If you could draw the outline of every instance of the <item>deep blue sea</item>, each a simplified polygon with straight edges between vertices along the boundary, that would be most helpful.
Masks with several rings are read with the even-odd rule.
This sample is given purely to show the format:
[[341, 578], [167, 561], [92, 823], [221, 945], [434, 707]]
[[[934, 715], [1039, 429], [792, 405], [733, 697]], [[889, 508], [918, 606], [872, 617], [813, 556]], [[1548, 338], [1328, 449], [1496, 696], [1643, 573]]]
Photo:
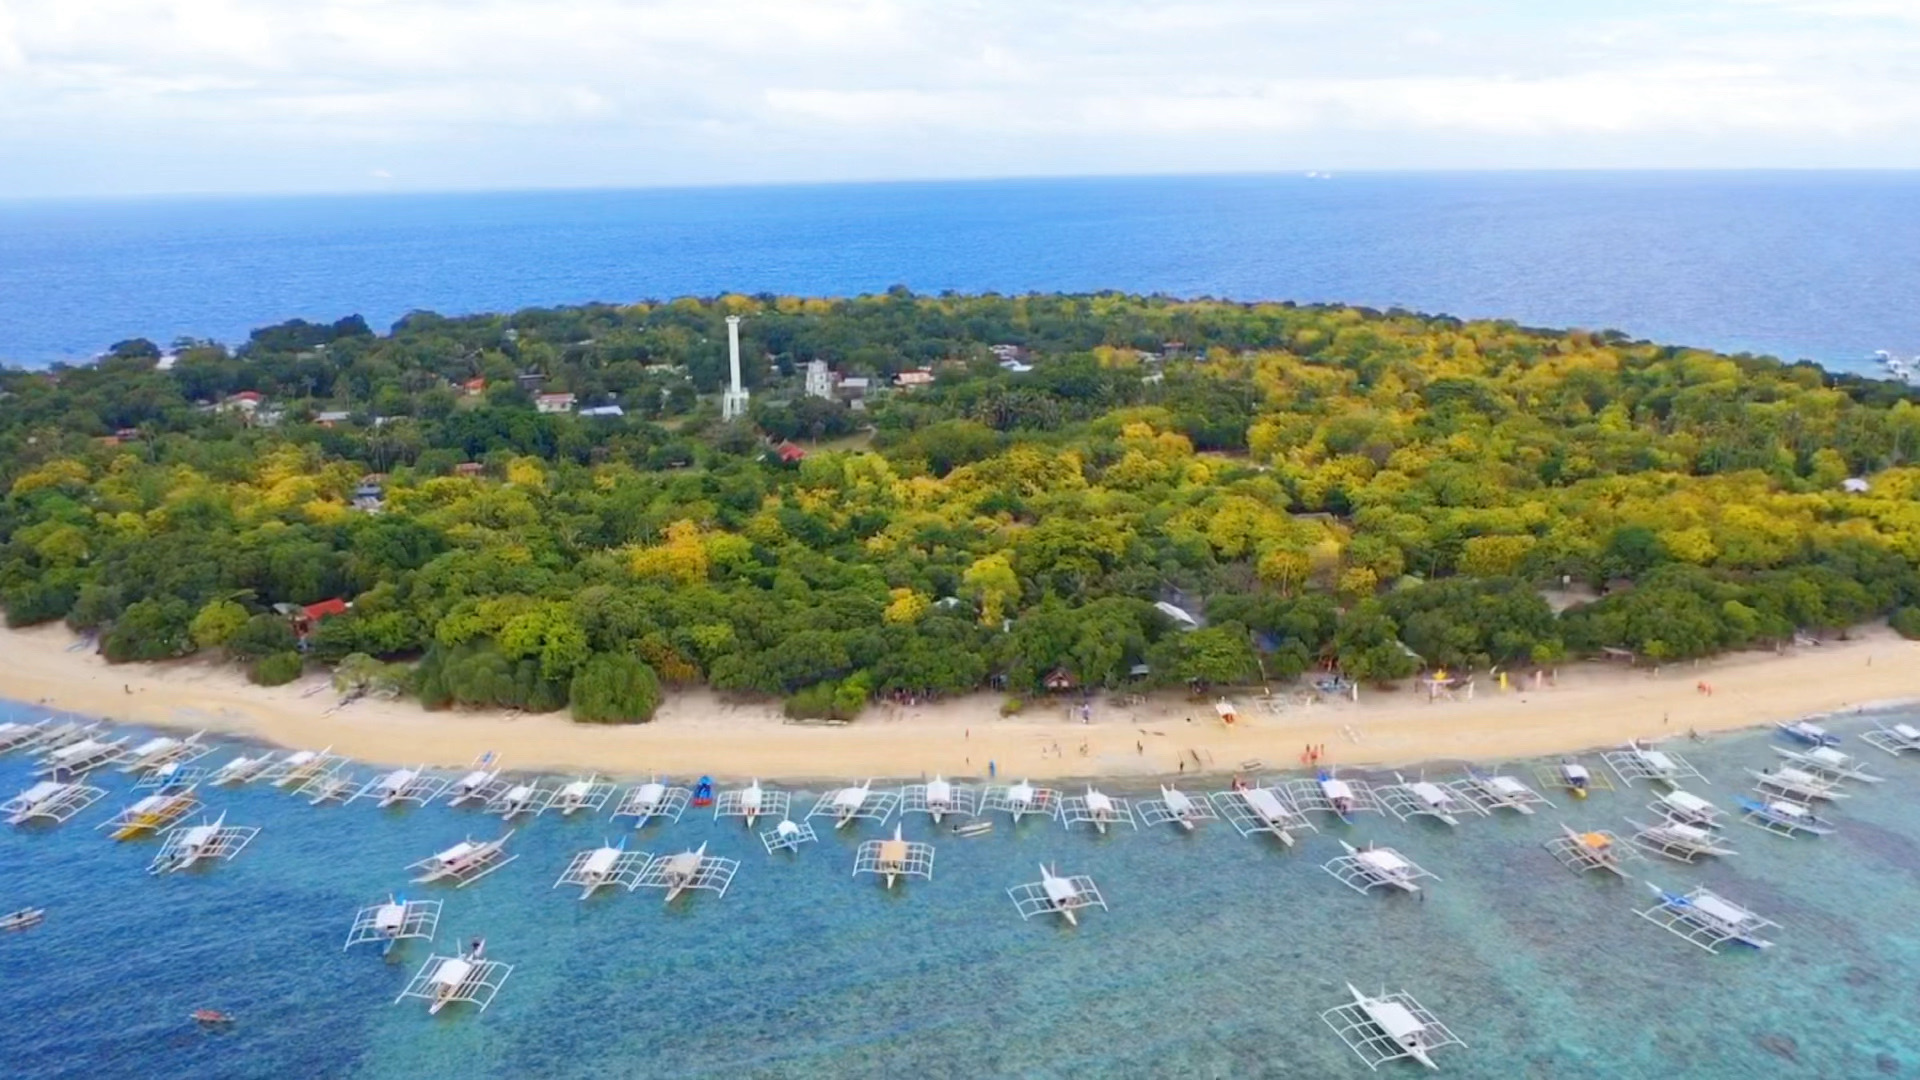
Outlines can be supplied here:
[[[44, 925], [0, 939], [0, 1075], [27, 1080], [137, 1077], [578, 1078], [627, 1077], [1355, 1077], [1369, 1074], [1318, 1018], [1355, 984], [1409, 990], [1469, 1044], [1438, 1054], [1446, 1075], [1490, 1080], [1913, 1076], [1919, 1073], [1920, 756], [1897, 762], [1848, 738], [1844, 745], [1891, 779], [1842, 802], [1838, 835], [1789, 841], [1736, 823], [1726, 829], [1739, 855], [1693, 867], [1651, 859], [1640, 872], [1673, 889], [1705, 884], [1779, 922], [1771, 951], [1708, 954], [1632, 915], [1649, 900], [1639, 883], [1572, 875], [1540, 847], [1559, 822], [1624, 831], [1627, 816], [1645, 818], [1646, 789], [1604, 793], [1529, 817], [1470, 819], [1457, 829], [1364, 816], [1356, 827], [1327, 826], [1291, 851], [1212, 822], [1190, 836], [1165, 827], [1099, 838], [1038, 819], [973, 840], [951, 837], [914, 818], [907, 834], [936, 842], [935, 878], [893, 892], [849, 875], [856, 842], [882, 833], [870, 823], [773, 858], [736, 822], [715, 822], [701, 810], [633, 837], [631, 846], [667, 853], [702, 843], [743, 863], [729, 893], [663, 906], [658, 893], [605, 891], [590, 903], [551, 885], [573, 854], [618, 833], [605, 816], [524, 823], [509, 847], [521, 857], [465, 890], [411, 888], [446, 901], [437, 946], [484, 934], [489, 956], [516, 965], [496, 1002], [482, 1014], [391, 1003], [428, 948], [411, 941], [392, 958], [340, 948], [355, 909], [407, 885], [407, 864], [468, 835], [495, 835], [496, 819], [451, 808], [311, 807], [267, 786], [218, 791], [209, 802], [262, 832], [237, 859], [194, 874], [148, 877], [152, 843], [114, 843], [92, 827], [133, 798], [116, 772], [109, 797], [60, 828], [0, 831], [0, 909], [46, 906]], [[1341, 836], [1388, 843], [1441, 876], [1425, 897], [1355, 895], [1321, 870]], [[1089, 912], [1078, 929], [1019, 919], [1005, 889], [1034, 878], [1040, 860], [1095, 877], [1112, 910]], [[1748, 766], [1777, 763], [1767, 732], [1678, 746], [1713, 782], [1693, 790], [1730, 807]], [[26, 787], [31, 763], [17, 754], [0, 759], [0, 795]], [[186, 1016], [202, 1006], [236, 1014], [231, 1031], [201, 1032]], [[34, 717], [34, 709], [8, 705], [0, 718]]]
[[735, 291], [842, 296], [904, 284], [920, 292], [1124, 289], [1177, 295], [1394, 305], [1467, 317], [1509, 317], [1533, 326], [1611, 328], [1664, 342], [1769, 354], [1858, 371], [1874, 349], [1920, 353], [1920, 173], [1763, 172], [1426, 174], [1079, 179], [437, 195], [0, 202], [0, 361], [32, 364], [87, 357], [126, 337], [243, 339], [252, 327], [293, 317], [330, 320], [357, 311], [382, 328], [413, 308], [453, 313]]

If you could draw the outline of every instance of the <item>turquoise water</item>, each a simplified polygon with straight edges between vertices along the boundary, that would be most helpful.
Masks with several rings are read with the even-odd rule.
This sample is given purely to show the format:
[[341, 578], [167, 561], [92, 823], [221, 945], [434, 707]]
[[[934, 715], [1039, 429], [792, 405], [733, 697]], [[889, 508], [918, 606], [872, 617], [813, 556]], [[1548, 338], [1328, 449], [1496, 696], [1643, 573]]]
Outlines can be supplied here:
[[[1345, 1077], [1371, 1075], [1317, 1018], [1344, 998], [1343, 982], [1410, 990], [1469, 1044], [1439, 1054], [1446, 1075], [1468, 1077], [1854, 1077], [1920, 1074], [1915, 982], [1920, 963], [1920, 757], [1896, 762], [1850, 738], [1844, 746], [1893, 779], [1841, 803], [1838, 836], [1788, 841], [1736, 823], [1728, 829], [1739, 856], [1695, 868], [1650, 860], [1645, 874], [1672, 888], [1705, 884], [1781, 922], [1773, 951], [1707, 954], [1631, 915], [1648, 898], [1640, 884], [1569, 874], [1539, 846], [1559, 822], [1624, 831], [1626, 815], [1645, 819], [1646, 791], [1598, 793], [1585, 804], [1445, 826], [1364, 816], [1354, 828], [1329, 827], [1291, 851], [1211, 823], [1192, 836], [1161, 828], [1097, 838], [1038, 819], [973, 840], [938, 834], [918, 815], [906, 831], [937, 843], [935, 877], [885, 895], [874, 881], [849, 877], [855, 844], [881, 832], [871, 823], [771, 859], [738, 821], [716, 823], [697, 810], [628, 844], [664, 853], [706, 842], [743, 865], [724, 900], [703, 894], [666, 908], [657, 892], [605, 893], [586, 904], [552, 884], [574, 853], [618, 834], [607, 821], [545, 817], [523, 825], [509, 847], [519, 859], [467, 889], [431, 891], [445, 902], [439, 947], [486, 935], [489, 955], [516, 968], [485, 1014], [390, 1004], [428, 948], [410, 941], [391, 960], [340, 948], [354, 910], [406, 885], [406, 865], [463, 837], [495, 834], [497, 819], [451, 808], [310, 807], [266, 786], [218, 791], [210, 803], [264, 832], [235, 860], [201, 874], [147, 877], [152, 844], [114, 844], [91, 827], [132, 799], [124, 776], [109, 776], [110, 796], [57, 830], [0, 831], [0, 911], [30, 904], [49, 908], [41, 928], [0, 938], [0, 1073], [10, 1077], [900, 1077]], [[1390, 844], [1441, 876], [1426, 898], [1355, 895], [1321, 870], [1341, 835]], [[1112, 910], [1088, 912], [1078, 929], [1019, 919], [1004, 890], [1035, 878], [1040, 860], [1095, 877]], [[1748, 766], [1775, 763], [1765, 732], [1680, 747], [1715, 783], [1697, 791], [1729, 807]], [[0, 796], [26, 787], [32, 763], [17, 754], [0, 758]], [[236, 1013], [231, 1032], [201, 1033], [185, 1018], [199, 1006]], [[0, 720], [36, 717], [27, 707], [0, 707]]]

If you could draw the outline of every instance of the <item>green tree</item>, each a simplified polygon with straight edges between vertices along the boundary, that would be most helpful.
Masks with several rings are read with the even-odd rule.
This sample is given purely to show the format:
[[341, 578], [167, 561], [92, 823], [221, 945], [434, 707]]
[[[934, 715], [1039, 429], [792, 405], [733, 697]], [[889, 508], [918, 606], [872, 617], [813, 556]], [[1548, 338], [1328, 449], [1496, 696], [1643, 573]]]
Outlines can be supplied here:
[[225, 643], [228, 654], [239, 660], [250, 661], [281, 653], [295, 651], [299, 642], [286, 618], [276, 614], [262, 613], [247, 618], [238, 629], [228, 636]]
[[596, 653], [589, 657], [572, 678], [569, 696], [575, 721], [599, 723], [635, 723], [650, 721], [661, 700], [660, 686], [653, 669], [638, 658], [627, 654]]
[[195, 645], [200, 649], [216, 648], [224, 645], [240, 631], [250, 617], [245, 606], [228, 599], [220, 599], [209, 602], [195, 615], [190, 625], [190, 632]]

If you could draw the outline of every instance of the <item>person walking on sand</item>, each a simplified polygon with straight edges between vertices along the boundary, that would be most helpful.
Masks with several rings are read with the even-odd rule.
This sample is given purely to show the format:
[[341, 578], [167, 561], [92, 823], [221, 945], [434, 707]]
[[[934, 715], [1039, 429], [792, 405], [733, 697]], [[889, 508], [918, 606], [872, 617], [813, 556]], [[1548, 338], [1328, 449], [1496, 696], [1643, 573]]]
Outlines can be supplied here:
[[1144, 746], [1142, 741], [1136, 740], [1136, 746], [1137, 754], [1142, 755], [1144, 754]]
[[990, 759], [989, 764], [989, 772], [990, 778], [997, 777], [997, 765], [995, 761]]

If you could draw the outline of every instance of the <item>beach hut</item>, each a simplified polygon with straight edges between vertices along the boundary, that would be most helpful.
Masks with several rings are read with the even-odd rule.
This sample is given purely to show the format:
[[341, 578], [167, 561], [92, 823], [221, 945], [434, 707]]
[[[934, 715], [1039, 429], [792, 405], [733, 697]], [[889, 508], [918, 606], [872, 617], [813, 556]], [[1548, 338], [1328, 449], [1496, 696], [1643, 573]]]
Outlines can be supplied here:
[[1637, 831], [1630, 836], [1630, 842], [1645, 851], [1677, 861], [1690, 864], [1705, 856], [1730, 856], [1738, 853], [1732, 849], [1722, 846], [1723, 842], [1710, 828], [1668, 820], [1651, 825], [1628, 821]]
[[438, 900], [411, 900], [392, 894], [385, 901], [364, 907], [356, 913], [343, 949], [349, 949], [358, 944], [377, 941], [382, 943], [382, 955], [388, 955], [402, 940], [419, 939], [431, 941], [436, 932], [443, 904]]
[[408, 866], [409, 870], [420, 872], [413, 880], [416, 884], [451, 883], [457, 888], [463, 888], [515, 860], [518, 856], [505, 854], [504, 845], [515, 833], [511, 829], [497, 839], [483, 842], [475, 842], [469, 838]]
[[1008, 892], [1023, 920], [1042, 914], [1059, 914], [1068, 925], [1077, 926], [1079, 912], [1096, 906], [1104, 910], [1108, 906], [1091, 876], [1060, 876], [1049, 866], [1043, 863], [1039, 868], [1042, 876], [1039, 881], [1026, 883], [1010, 888]]
[[553, 887], [565, 885], [580, 887], [582, 891], [580, 899], [586, 900], [598, 889], [606, 886], [625, 887], [629, 892], [638, 886], [640, 878], [652, 860], [651, 853], [625, 850], [623, 839], [614, 844], [605, 844], [576, 854]]
[[259, 832], [259, 827], [227, 826], [224, 812], [213, 822], [190, 826], [175, 826], [166, 833], [163, 844], [148, 867], [148, 873], [155, 874], [188, 870], [205, 861], [228, 861], [237, 856]]
[[981, 814], [998, 811], [1010, 814], [1016, 824], [1026, 815], [1054, 816], [1061, 797], [1056, 789], [1036, 787], [1023, 778], [1017, 784], [987, 787], [983, 793], [980, 805]]
[[1218, 814], [1204, 797], [1191, 796], [1173, 787], [1162, 784], [1159, 799], [1143, 800], [1139, 806], [1140, 817], [1145, 824], [1152, 826], [1171, 822], [1190, 832], [1201, 822], [1218, 819]]
[[1100, 834], [1106, 834], [1109, 825], [1124, 824], [1132, 828], [1138, 828], [1128, 799], [1109, 796], [1088, 784], [1085, 794], [1063, 798], [1059, 805], [1059, 814], [1063, 825], [1070, 830], [1074, 824], [1084, 822], [1092, 824]]
[[795, 822], [783, 819], [775, 828], [760, 832], [760, 838], [769, 855], [777, 851], [797, 851], [803, 844], [817, 841], [817, 834], [809, 822]]
[[139, 799], [96, 827], [98, 829], [112, 829], [111, 838], [117, 841], [126, 840], [163, 829], [200, 807], [201, 801], [193, 795], [193, 787], [174, 792], [150, 794]]
[[613, 814], [613, 818], [634, 817], [634, 829], [641, 829], [653, 821], [678, 822], [691, 798], [691, 792], [685, 787], [671, 786], [655, 778], [641, 784], [630, 787]]
[[1350, 824], [1354, 814], [1363, 812], [1384, 813], [1384, 809], [1372, 787], [1364, 781], [1343, 779], [1332, 770], [1322, 770], [1313, 779], [1299, 778], [1287, 781], [1283, 787], [1290, 805], [1299, 813], [1318, 811], [1331, 814]]
[[836, 830], [857, 820], [871, 820], [882, 825], [891, 815], [900, 800], [897, 792], [875, 792], [872, 788], [872, 780], [868, 780], [862, 784], [843, 787], [823, 793], [807, 817], [827, 816], [833, 818]]
[[1543, 846], [1564, 866], [1577, 874], [1596, 869], [1605, 870], [1622, 877], [1627, 876], [1622, 864], [1631, 861], [1643, 861], [1643, 857], [1613, 833], [1605, 830], [1577, 832], [1563, 823], [1559, 826], [1562, 834], [1547, 840]]
[[495, 997], [512, 971], [510, 965], [482, 958], [479, 947], [470, 952], [453, 956], [436, 954], [428, 958], [395, 1000], [395, 1005], [412, 998], [428, 1001], [428, 1015], [435, 1015], [448, 1005], [459, 1003], [473, 1004], [483, 1012]]
[[1421, 779], [1410, 781], [1396, 771], [1396, 784], [1380, 786], [1376, 791], [1385, 809], [1399, 820], [1405, 821], [1414, 816], [1428, 816], [1449, 826], [1458, 826], [1460, 815], [1484, 813], [1477, 804], [1450, 788]]
[[559, 811], [563, 817], [569, 817], [580, 810], [595, 814], [610, 800], [616, 786], [611, 782], [602, 780], [596, 774], [586, 777], [578, 777], [562, 785], [551, 800], [551, 808]]
[[1223, 697], [1217, 700], [1214, 705], [1217, 715], [1224, 725], [1232, 726], [1238, 721], [1237, 707], [1229, 700]]
[[1876, 725], [1876, 730], [1861, 734], [1861, 740], [1897, 758], [1906, 751], [1920, 751], [1920, 729], [1905, 723], [1896, 723], [1891, 725]]
[[6, 815], [6, 823], [15, 826], [31, 823], [62, 824], [106, 795], [105, 789], [76, 782], [53, 780], [40, 780], [0, 806], [0, 814]]
[[1275, 788], [1244, 786], [1213, 794], [1210, 798], [1216, 808], [1243, 837], [1264, 833], [1275, 837], [1289, 848], [1295, 843], [1294, 830], [1318, 831], [1309, 819], [1290, 804], [1283, 792]]
[[1472, 803], [1484, 815], [1498, 809], [1508, 809], [1524, 815], [1533, 815], [1535, 806], [1553, 806], [1551, 802], [1542, 795], [1513, 776], [1484, 774], [1470, 768], [1466, 777], [1453, 781], [1448, 785], [1456, 794]]
[[1353, 1001], [1324, 1011], [1320, 1017], [1355, 1054], [1373, 1070], [1392, 1061], [1413, 1060], [1430, 1069], [1439, 1068], [1430, 1056], [1433, 1051], [1450, 1046], [1466, 1047], [1464, 1043], [1417, 1001], [1405, 992], [1372, 996], [1362, 993], [1350, 983], [1346, 986]]
[[1689, 779], [1696, 779], [1703, 783], [1711, 783], [1696, 768], [1678, 754], [1652, 749], [1637, 739], [1620, 750], [1603, 752], [1602, 757], [1625, 785], [1630, 787], [1638, 780], [1647, 780], [1672, 786]]
[[1408, 893], [1418, 893], [1421, 889], [1419, 881], [1424, 879], [1439, 880], [1438, 876], [1420, 867], [1393, 849], [1372, 845], [1360, 850], [1342, 839], [1343, 854], [1324, 864], [1323, 869], [1354, 891], [1366, 894], [1376, 887], [1395, 889]]
[[935, 849], [931, 844], [906, 841], [903, 837], [903, 827], [897, 824], [892, 838], [864, 841], [856, 851], [853, 875], [870, 874], [883, 878], [886, 888], [891, 889], [898, 878], [916, 877], [931, 881]]
[[1717, 953], [1724, 944], [1735, 943], [1758, 949], [1770, 948], [1772, 943], [1757, 936], [1759, 932], [1778, 925], [1703, 887], [1681, 894], [1666, 891], [1649, 882], [1648, 887], [1658, 899], [1654, 905], [1636, 914], [1707, 951]]
[[738, 861], [707, 854], [704, 842], [697, 849], [653, 858], [642, 873], [635, 887], [662, 888], [666, 893], [666, 902], [670, 903], [684, 892], [692, 890], [714, 891], [716, 898], [723, 898], [739, 866]]
[[408, 804], [424, 806], [439, 796], [446, 786], [446, 779], [427, 773], [423, 766], [397, 769], [372, 778], [346, 801], [350, 803], [365, 798], [374, 799], [379, 808]]
[[743, 818], [747, 828], [751, 829], [761, 816], [783, 819], [788, 816], [791, 796], [789, 792], [765, 788], [755, 778], [746, 788], [724, 791], [715, 802], [714, 815], [716, 820], [725, 817]]
[[925, 813], [938, 825], [947, 814], [972, 817], [977, 811], [978, 794], [971, 786], [949, 782], [939, 775], [929, 782], [903, 786], [900, 792], [900, 811], [903, 815], [907, 813]]

